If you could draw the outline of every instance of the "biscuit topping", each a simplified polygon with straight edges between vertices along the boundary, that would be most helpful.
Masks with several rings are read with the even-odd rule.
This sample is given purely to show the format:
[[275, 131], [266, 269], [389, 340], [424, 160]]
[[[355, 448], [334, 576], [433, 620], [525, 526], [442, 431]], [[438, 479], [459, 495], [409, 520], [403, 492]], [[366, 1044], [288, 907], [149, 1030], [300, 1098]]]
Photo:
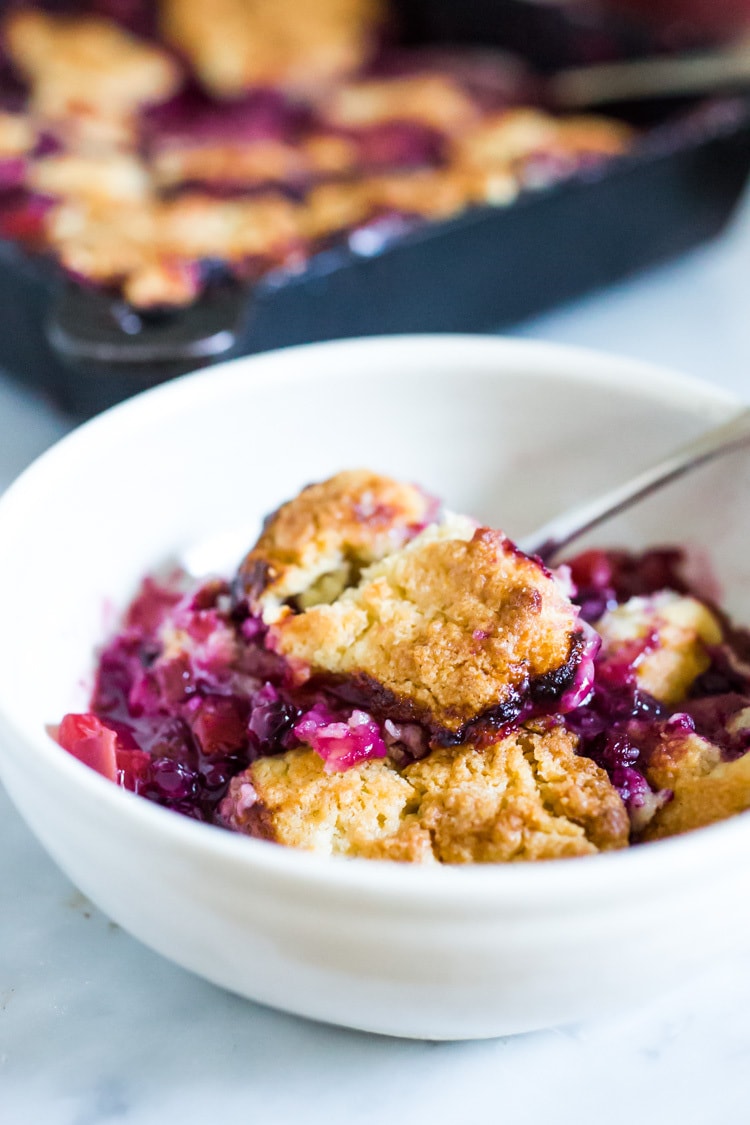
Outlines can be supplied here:
[[[603, 770], [575, 753], [575, 740], [562, 728], [554, 726], [545, 731], [521, 730], [479, 749], [468, 744], [457, 750], [440, 749], [400, 772], [387, 762], [368, 761], [344, 773], [326, 773], [319, 757], [307, 749], [292, 750], [279, 757], [262, 759], [232, 782], [221, 812], [232, 829], [325, 854], [338, 854], [414, 862], [474, 863], [543, 859], [591, 854], [627, 846], [629, 825], [624, 806]], [[249, 785], [254, 799], [246, 799]]]
[[297, 88], [327, 82], [354, 69], [364, 61], [371, 46], [373, 30], [382, 14], [379, 0], [319, 0], [313, 5], [300, 4], [295, 0], [216, 0], [210, 5], [201, 0], [164, 0], [162, 18], [167, 39], [189, 58], [206, 86], [220, 97], [236, 96], [252, 85], [275, 84]]
[[96, 17], [60, 17], [29, 9], [23, 9], [9, 15], [4, 28], [8, 53], [20, 72], [27, 77], [32, 87], [32, 108], [43, 117], [52, 119], [89, 110], [104, 117], [127, 117], [143, 105], [164, 100], [174, 93], [182, 81], [181, 71], [172, 57], [159, 47], [137, 39], [110, 21]]
[[426, 530], [410, 544], [363, 571], [358, 581], [329, 604], [314, 605], [300, 613], [281, 618], [270, 630], [270, 642], [275, 650], [292, 661], [298, 675], [368, 709], [382, 719], [423, 723], [439, 741], [458, 742], [481, 723], [502, 727], [532, 713], [556, 708], [573, 682], [584, 650], [575, 608], [558, 583], [540, 563], [522, 554], [502, 533], [460, 522]]
[[332, 601], [357, 578], [364, 567], [385, 557], [419, 533], [437, 514], [437, 503], [420, 489], [365, 470], [345, 471], [319, 484], [311, 485], [268, 517], [259, 540], [242, 563], [238, 577], [238, 591], [253, 613], [261, 615], [267, 624], [297, 609]]

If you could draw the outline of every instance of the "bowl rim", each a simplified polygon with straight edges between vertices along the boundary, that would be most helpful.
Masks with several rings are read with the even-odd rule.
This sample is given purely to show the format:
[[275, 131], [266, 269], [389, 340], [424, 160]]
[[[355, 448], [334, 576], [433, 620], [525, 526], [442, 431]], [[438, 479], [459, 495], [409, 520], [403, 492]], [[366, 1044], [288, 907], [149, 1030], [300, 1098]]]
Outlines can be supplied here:
[[[739, 862], [750, 849], [750, 817], [736, 816], [685, 835], [567, 862], [465, 865], [418, 865], [319, 855], [255, 839], [192, 820], [119, 788], [60, 749], [40, 723], [32, 728], [26, 716], [17, 714], [0, 681], [0, 778], [3, 757], [20, 745], [34, 754], [36, 766], [58, 773], [63, 786], [72, 785], [114, 817], [126, 817], [134, 827], [192, 854], [202, 853], [249, 875], [268, 877], [299, 890], [326, 890], [372, 902], [375, 898], [403, 906], [456, 905], [483, 913], [519, 906], [543, 908], [576, 900], [607, 899], [630, 890], [659, 894], [666, 886], [693, 880], [700, 869], [715, 870], [718, 858], [725, 862], [728, 848]], [[170, 413], [175, 400], [198, 407], [203, 399], [232, 393], [235, 387], [261, 389], [266, 380], [310, 378], [309, 356], [368, 352], [368, 360], [421, 356], [438, 347], [442, 358], [451, 353], [465, 363], [485, 357], [497, 360], [497, 376], [502, 378], [515, 361], [537, 366], [538, 371], [523, 371], [524, 376], [570, 377], [558, 368], [576, 365], [577, 378], [627, 389], [651, 399], [686, 406], [697, 415], [726, 417], [741, 404], [740, 397], [695, 377], [657, 365], [595, 350], [510, 337], [448, 334], [356, 338], [301, 345], [234, 359], [162, 384], [104, 412], [63, 437], [22, 472], [0, 498], [0, 571], [2, 562], [5, 523], [22, 522], [26, 494], [55, 477], [58, 464], [85, 455], [87, 445], [114, 432], [131, 430], [142, 416]]]

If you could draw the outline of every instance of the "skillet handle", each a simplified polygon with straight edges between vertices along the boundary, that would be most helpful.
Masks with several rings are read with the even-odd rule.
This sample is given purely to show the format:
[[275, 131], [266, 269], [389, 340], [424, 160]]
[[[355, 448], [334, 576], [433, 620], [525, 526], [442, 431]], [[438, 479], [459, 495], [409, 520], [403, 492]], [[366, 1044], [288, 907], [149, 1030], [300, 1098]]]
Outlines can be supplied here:
[[165, 368], [171, 374], [184, 372], [229, 356], [239, 343], [250, 306], [249, 293], [237, 286], [220, 287], [207, 293], [195, 304], [188, 309], [143, 316], [113, 296], [74, 285], [67, 285], [58, 292], [51, 308], [45, 327], [48, 344], [62, 362], [78, 371], [106, 373], [126, 367], [145, 377], [151, 369], [156, 379], [164, 376]]

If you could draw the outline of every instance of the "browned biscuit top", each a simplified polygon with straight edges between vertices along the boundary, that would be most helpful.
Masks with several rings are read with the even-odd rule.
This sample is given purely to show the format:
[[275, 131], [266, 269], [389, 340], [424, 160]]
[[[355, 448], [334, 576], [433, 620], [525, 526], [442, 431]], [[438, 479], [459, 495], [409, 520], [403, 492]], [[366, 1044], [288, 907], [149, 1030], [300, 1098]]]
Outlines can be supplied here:
[[327, 855], [335, 854], [409, 862], [473, 863], [547, 859], [588, 854], [628, 845], [629, 822], [623, 803], [602, 769], [576, 754], [576, 739], [560, 726], [523, 728], [480, 749], [472, 745], [440, 749], [400, 772], [388, 761], [368, 761], [344, 772], [326, 772], [322, 760], [307, 747], [259, 760], [233, 781], [222, 811], [228, 824], [237, 831]]
[[23, 114], [0, 111], [0, 159], [19, 158], [29, 153], [36, 143], [35, 131], [30, 116]]
[[465, 128], [479, 117], [478, 110], [470, 97], [450, 77], [437, 73], [423, 73], [408, 76], [355, 82], [338, 86], [322, 106], [322, 114], [327, 121], [339, 127], [357, 129], [387, 122], [408, 120], [439, 130], [451, 132]]
[[694, 597], [665, 590], [652, 595], [633, 597], [605, 613], [596, 624], [596, 630], [602, 638], [604, 653], [609, 659], [623, 653], [632, 660], [638, 652], [634, 670], [638, 685], [660, 701], [674, 705], [686, 699], [696, 678], [710, 666], [710, 648], [721, 643], [724, 636], [720, 622], [707, 606]]
[[[650, 755], [646, 771], [647, 779], [654, 788], [666, 793], [668, 798], [649, 823], [641, 838], [648, 840], [672, 836], [715, 823], [750, 808], [750, 753], [733, 759], [709, 740], [695, 733], [664, 734]], [[727, 732], [742, 738], [750, 728], [750, 708], [741, 708], [727, 720]]]
[[471, 128], [463, 131], [454, 141], [451, 156], [457, 164], [466, 168], [487, 169], [494, 167], [521, 169], [525, 161], [540, 153], [567, 155], [574, 157], [586, 155], [616, 156], [626, 151], [634, 139], [634, 131], [618, 121], [592, 116], [558, 118], [534, 108], [520, 107], [485, 116]]
[[582, 644], [576, 610], [555, 578], [537, 561], [521, 553], [502, 533], [460, 521], [428, 529], [412, 542], [363, 571], [358, 585], [345, 590], [332, 604], [317, 604], [301, 613], [280, 618], [270, 631], [270, 644], [313, 680], [329, 686], [380, 718], [423, 722], [438, 736], [464, 737], [468, 725], [482, 719], [498, 725], [515, 720], [528, 700], [542, 707], [558, 699], [574, 679]]
[[239, 586], [253, 612], [262, 614], [266, 621], [273, 621], [289, 611], [284, 603], [295, 598], [300, 607], [334, 599], [349, 583], [357, 580], [361, 569], [393, 552], [415, 535], [434, 517], [437, 503], [420, 489], [365, 470], [353, 470], [340, 473], [321, 483], [310, 485], [268, 518], [258, 542], [242, 563], [239, 572]]
[[209, 5], [203, 0], [163, 0], [161, 11], [164, 34], [190, 61], [204, 84], [218, 97], [234, 97], [254, 85], [277, 84], [302, 89], [312, 88], [359, 68], [371, 47], [374, 30], [382, 16], [381, 0], [318, 0], [313, 4], [301, 4], [296, 0], [213, 0]]
[[226, 200], [185, 192], [173, 199], [135, 198], [141, 188], [135, 158], [96, 161], [64, 157], [48, 162], [47, 189], [56, 188], [62, 199], [46, 218], [47, 236], [66, 268], [99, 284], [120, 284], [129, 300], [137, 307], [186, 304], [198, 294], [200, 272], [195, 269], [196, 260], [214, 257], [237, 263], [253, 260], [269, 262], [287, 260], [299, 242], [296, 206], [277, 193], [265, 193], [248, 199]]
[[77, 113], [89, 105], [101, 114], [128, 114], [144, 104], [165, 100], [177, 89], [182, 80], [180, 68], [173, 58], [158, 46], [136, 38], [110, 21], [93, 16], [69, 17], [49, 15], [37, 10], [23, 9], [9, 14], [3, 28], [6, 48], [13, 62], [30, 82], [32, 89], [32, 105], [36, 112], [53, 117], [69, 112]]

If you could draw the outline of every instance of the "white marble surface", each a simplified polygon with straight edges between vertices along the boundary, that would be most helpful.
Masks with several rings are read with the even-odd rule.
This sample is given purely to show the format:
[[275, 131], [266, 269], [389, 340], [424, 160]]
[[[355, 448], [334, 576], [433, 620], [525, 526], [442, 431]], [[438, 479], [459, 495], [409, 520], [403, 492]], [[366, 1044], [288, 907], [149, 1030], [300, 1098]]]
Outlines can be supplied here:
[[[8, 1125], [92, 1125], [119, 1120], [135, 1125], [199, 1125], [212, 1120], [339, 1125], [395, 1121], [466, 1122], [502, 1121], [514, 1125], [647, 1122], [721, 1125], [747, 1119], [746, 1073], [750, 1062], [750, 966], [727, 962], [667, 997], [638, 996], [638, 980], [632, 982], [637, 1011], [609, 1021], [483, 1043], [443, 1044], [399, 1042], [318, 1026], [238, 1000], [187, 974], [135, 942], [91, 906], [54, 867], [0, 792], [0, 1124]], [[584, 344], [662, 362], [715, 381], [750, 398], [750, 204], [722, 240], [671, 266], [521, 328], [525, 336]], [[66, 428], [66, 422], [0, 375], [0, 489]]]

